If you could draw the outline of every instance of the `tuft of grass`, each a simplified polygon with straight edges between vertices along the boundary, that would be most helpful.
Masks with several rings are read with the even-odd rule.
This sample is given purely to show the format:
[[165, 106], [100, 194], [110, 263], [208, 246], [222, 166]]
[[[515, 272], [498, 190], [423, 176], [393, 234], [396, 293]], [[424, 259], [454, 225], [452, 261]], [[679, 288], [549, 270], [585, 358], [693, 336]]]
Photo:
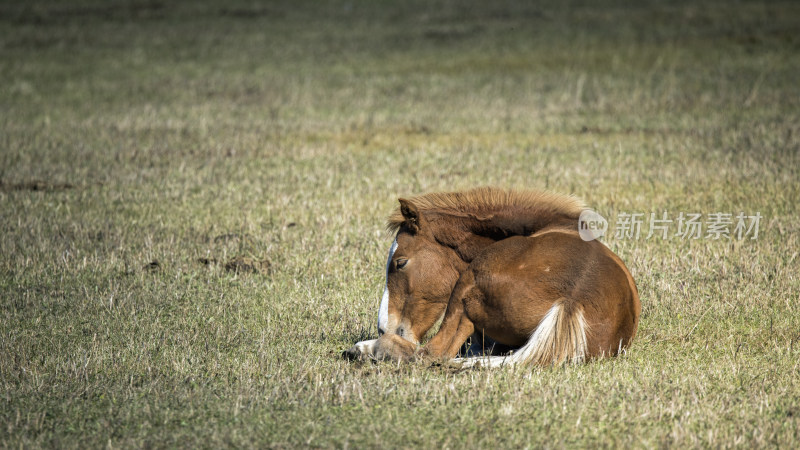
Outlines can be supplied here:
[[[0, 445], [7, 447], [189, 446], [288, 447], [791, 447], [800, 437], [800, 312], [798, 308], [798, 202], [800, 198], [798, 6], [791, 3], [623, 3], [546, 5], [503, 3], [243, 2], [39, 1], [0, 5], [0, 330]], [[399, 196], [485, 185], [547, 189], [576, 194], [613, 223], [620, 213], [761, 213], [759, 239], [645, 239], [606, 239], [634, 273], [644, 305], [638, 337], [626, 355], [573, 368], [459, 371], [416, 364], [353, 364], [338, 358], [341, 350], [372, 335], [389, 241], [382, 223]]]

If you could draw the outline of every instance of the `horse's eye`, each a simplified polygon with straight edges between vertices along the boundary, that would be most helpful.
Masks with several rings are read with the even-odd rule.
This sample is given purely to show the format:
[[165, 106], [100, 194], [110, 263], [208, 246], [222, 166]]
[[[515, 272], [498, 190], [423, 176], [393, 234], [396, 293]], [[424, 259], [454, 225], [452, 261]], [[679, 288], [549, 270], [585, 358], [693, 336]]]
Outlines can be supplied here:
[[397, 260], [396, 261], [396, 267], [397, 269], [401, 269], [407, 265], [408, 261], [407, 259], [399, 259]]

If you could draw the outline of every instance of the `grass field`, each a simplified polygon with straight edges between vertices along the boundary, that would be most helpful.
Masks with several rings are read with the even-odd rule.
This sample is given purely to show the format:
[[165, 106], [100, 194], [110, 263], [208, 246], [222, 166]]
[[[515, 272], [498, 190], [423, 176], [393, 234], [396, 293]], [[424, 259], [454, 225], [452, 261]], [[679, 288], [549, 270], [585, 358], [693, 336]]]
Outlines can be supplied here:
[[[511, 2], [187, 2], [86, 0], [0, 3], [0, 447], [408, 447], [431, 448], [614, 447], [796, 447], [800, 439], [800, 280], [798, 273], [800, 203], [800, 6], [792, 2], [577, 2], [559, 7]], [[583, 365], [548, 369], [457, 370], [420, 364], [350, 363], [338, 355], [356, 341], [376, 335], [375, 323], [388, 245], [383, 222], [400, 196], [486, 185], [576, 193], [613, 224], [606, 242], [627, 263], [639, 286], [643, 307], [638, 339], [624, 356]], [[761, 215], [758, 239], [701, 239], [616, 238], [613, 228], [619, 213], [663, 213], [675, 219], [680, 212]]]

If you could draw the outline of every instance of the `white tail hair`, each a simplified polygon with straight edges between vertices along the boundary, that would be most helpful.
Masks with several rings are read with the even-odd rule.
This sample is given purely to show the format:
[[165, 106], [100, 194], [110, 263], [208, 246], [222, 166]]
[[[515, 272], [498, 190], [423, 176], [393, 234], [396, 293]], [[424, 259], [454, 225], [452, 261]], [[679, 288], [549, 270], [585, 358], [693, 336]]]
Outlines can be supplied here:
[[565, 307], [564, 299], [560, 299], [555, 302], [542, 319], [526, 343], [512, 354], [507, 356], [483, 356], [463, 358], [457, 358], [453, 361], [464, 367], [480, 366], [487, 367], [496, 367], [519, 364], [545, 366], [567, 363], [579, 364], [586, 360], [587, 348], [587, 327], [582, 307], [574, 303]]

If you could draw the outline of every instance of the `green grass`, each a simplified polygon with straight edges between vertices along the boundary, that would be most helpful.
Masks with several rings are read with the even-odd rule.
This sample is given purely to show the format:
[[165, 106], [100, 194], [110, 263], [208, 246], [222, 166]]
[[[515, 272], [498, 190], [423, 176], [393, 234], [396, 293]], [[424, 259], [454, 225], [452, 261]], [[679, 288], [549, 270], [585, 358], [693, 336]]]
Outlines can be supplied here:
[[[800, 9], [795, 3], [587, 2], [558, 7], [488, 2], [352, 2], [300, 3], [112, 1], [0, 4], [0, 447], [138, 447], [145, 446], [513, 448], [529, 447], [793, 447], [800, 438], [800, 282], [798, 278], [800, 175], [800, 40], [796, 31]], [[619, 212], [761, 212], [758, 240], [605, 240], [626, 261], [638, 284], [644, 309], [637, 339], [625, 356], [576, 367], [461, 372], [421, 364], [351, 363], [339, 358], [340, 351], [373, 334], [389, 237], [382, 226], [397, 197], [488, 184], [574, 193], [613, 222]], [[224, 265], [237, 256], [266, 262], [253, 272], [229, 272]]]

